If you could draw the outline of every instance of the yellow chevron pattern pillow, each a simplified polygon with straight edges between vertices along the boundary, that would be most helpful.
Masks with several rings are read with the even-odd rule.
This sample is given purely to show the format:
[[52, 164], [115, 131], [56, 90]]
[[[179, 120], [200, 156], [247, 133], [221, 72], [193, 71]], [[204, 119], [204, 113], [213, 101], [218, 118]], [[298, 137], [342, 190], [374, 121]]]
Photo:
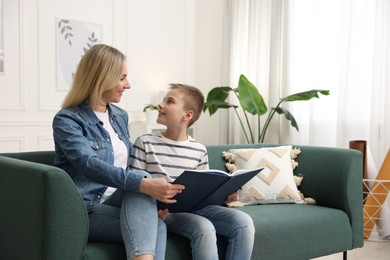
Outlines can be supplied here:
[[280, 146], [278, 147], [272, 147], [253, 149], [234, 149], [224, 153], [224, 157], [229, 161], [227, 164], [228, 168], [233, 169], [247, 169], [259, 167], [264, 167], [264, 169], [256, 176], [243, 186], [239, 193], [239, 202], [244, 205], [259, 204], [282, 203], [295, 203], [299, 204], [304, 203], [301, 197], [294, 179], [293, 172], [293, 167], [294, 163], [291, 156], [292, 146]]

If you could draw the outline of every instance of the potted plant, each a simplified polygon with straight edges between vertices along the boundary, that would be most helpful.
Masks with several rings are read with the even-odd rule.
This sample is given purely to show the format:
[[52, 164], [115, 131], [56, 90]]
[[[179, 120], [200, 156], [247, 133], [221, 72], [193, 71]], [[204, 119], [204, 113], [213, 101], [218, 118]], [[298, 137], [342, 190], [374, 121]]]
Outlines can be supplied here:
[[144, 111], [146, 114], [146, 118], [147, 122], [152, 124], [156, 122], [158, 114], [158, 106], [153, 104], [146, 104], [143, 109], [143, 113]]
[[[226, 109], [233, 108], [238, 118], [246, 139], [248, 143], [255, 143], [255, 141], [250, 123], [248, 119], [248, 113], [257, 116], [257, 124], [258, 136], [256, 141], [260, 143], [264, 142], [265, 135], [268, 127], [275, 113], [283, 114], [288, 121], [290, 121], [292, 127], [299, 131], [298, 125], [294, 117], [289, 111], [281, 106], [283, 102], [302, 101], [309, 100], [315, 97], [319, 98], [318, 93], [325, 95], [329, 95], [329, 90], [311, 90], [290, 95], [280, 99], [276, 106], [271, 108], [271, 110], [268, 114], [262, 130], [260, 124], [260, 116], [264, 115], [268, 110], [263, 98], [256, 87], [243, 75], [240, 75], [238, 87], [233, 89], [232, 87], [224, 86], [216, 87], [210, 90], [203, 108], [203, 112], [209, 111], [210, 116], [214, 114], [219, 109]], [[239, 106], [226, 101], [230, 93], [234, 94], [238, 100], [242, 110], [245, 121], [245, 126], [243, 120], [237, 110]]]

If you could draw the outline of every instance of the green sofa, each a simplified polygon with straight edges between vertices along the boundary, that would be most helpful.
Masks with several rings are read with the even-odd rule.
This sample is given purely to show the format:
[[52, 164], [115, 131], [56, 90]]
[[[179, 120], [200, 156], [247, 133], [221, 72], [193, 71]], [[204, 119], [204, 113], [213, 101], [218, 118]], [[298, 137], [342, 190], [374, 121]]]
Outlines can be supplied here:
[[[279, 260], [309, 259], [344, 251], [344, 259], [348, 250], [363, 247], [362, 186], [362, 154], [355, 150], [336, 148], [305, 146], [293, 146], [300, 148], [302, 152], [297, 159], [299, 170], [305, 177], [300, 189], [307, 197], [311, 197], [318, 201], [316, 205], [283, 204], [246, 206], [238, 209], [251, 214], [256, 228], [255, 243], [252, 259]], [[10, 153], [0, 154], [0, 231], [0, 250], [2, 259], [22, 260], [26, 259], [35, 260], [41, 259], [50, 260], [74, 260], [78, 259], [109, 260], [126, 259], [124, 247], [119, 243], [106, 243], [88, 242], [88, 218], [82, 200], [69, 176], [63, 171], [51, 165], [55, 155], [53, 151], [36, 151], [32, 152]], [[189, 240], [169, 234], [166, 255], [167, 260], [182, 259], [191, 259]], [[210, 168], [225, 169], [224, 160], [221, 155], [223, 151], [233, 148], [244, 148], [270, 146], [263, 144], [253, 145], [222, 145], [208, 146]], [[227, 240], [219, 236], [218, 244], [222, 259]]]

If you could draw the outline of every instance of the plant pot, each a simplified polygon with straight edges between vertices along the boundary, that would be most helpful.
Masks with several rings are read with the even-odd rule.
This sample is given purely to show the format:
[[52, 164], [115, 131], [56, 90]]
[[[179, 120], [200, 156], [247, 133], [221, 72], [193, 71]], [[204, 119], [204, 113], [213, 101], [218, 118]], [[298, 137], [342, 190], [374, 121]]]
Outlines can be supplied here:
[[147, 123], [151, 124], [155, 124], [158, 116], [158, 111], [156, 110], [149, 110], [145, 111], [146, 115], [146, 119]]

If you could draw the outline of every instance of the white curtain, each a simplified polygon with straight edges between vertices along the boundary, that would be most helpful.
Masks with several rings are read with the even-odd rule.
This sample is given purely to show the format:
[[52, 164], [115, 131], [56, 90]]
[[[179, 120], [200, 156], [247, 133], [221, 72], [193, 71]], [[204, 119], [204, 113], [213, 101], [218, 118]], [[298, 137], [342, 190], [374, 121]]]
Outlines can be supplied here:
[[[229, 47], [230, 67], [229, 82], [232, 87], [236, 87], [241, 74], [243, 74], [253, 83], [257, 86], [266, 103], [273, 99], [277, 101], [280, 94], [281, 75], [282, 35], [283, 26], [282, 25], [283, 2], [279, 0], [266, 0], [262, 1], [248, 0], [228, 0], [228, 15], [230, 24]], [[229, 142], [234, 143], [246, 142], [235, 114], [230, 114], [229, 138]], [[253, 132], [256, 137], [258, 132]], [[258, 124], [254, 120], [252, 124]], [[231, 102], [237, 101], [233, 98]]]
[[[386, 0], [228, 0], [228, 23], [230, 35], [230, 85], [236, 87], [240, 73], [246, 75], [249, 80], [256, 85], [269, 108], [275, 106], [280, 98], [295, 93], [315, 89], [330, 89], [330, 95], [307, 101], [290, 102], [284, 105], [293, 115], [298, 122], [299, 133], [283, 118], [276, 115], [267, 133], [265, 143], [287, 143], [305, 145], [348, 147], [349, 140], [366, 140], [378, 170], [390, 146], [390, 101], [390, 75], [390, 1]], [[245, 143], [240, 126], [232, 113], [230, 120], [229, 143]]]

